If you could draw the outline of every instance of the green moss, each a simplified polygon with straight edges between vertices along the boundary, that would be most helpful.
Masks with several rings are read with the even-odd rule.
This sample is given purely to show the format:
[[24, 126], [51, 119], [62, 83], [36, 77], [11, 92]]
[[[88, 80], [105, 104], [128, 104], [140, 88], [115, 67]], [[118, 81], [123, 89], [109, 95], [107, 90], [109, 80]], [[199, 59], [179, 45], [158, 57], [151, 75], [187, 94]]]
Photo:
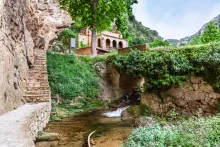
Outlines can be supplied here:
[[139, 105], [134, 105], [129, 107], [126, 111], [130, 114], [134, 116], [146, 116], [150, 114], [151, 113], [149, 109], [146, 105], [141, 104]]

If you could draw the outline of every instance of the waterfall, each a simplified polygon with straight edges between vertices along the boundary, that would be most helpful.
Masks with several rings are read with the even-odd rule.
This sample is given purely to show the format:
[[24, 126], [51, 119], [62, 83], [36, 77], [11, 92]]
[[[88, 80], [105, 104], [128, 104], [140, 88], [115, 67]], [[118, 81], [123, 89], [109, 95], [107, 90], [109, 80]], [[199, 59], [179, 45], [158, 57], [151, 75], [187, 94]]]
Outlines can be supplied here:
[[117, 108], [117, 110], [109, 112], [104, 113], [103, 115], [109, 117], [121, 117], [122, 112], [128, 108], [130, 106], [125, 106], [127, 107]]

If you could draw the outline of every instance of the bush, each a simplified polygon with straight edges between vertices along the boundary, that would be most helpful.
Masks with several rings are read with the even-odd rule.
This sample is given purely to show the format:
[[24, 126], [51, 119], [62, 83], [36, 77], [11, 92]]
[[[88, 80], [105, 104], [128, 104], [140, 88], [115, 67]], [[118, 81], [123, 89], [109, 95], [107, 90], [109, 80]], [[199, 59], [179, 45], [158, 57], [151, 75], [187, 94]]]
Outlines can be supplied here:
[[183, 85], [186, 81], [186, 75], [194, 75], [203, 76], [206, 81], [213, 85], [216, 90], [220, 93], [220, 43], [216, 43], [214, 44], [201, 45], [191, 46], [187, 46], [176, 48], [169, 50], [156, 50], [145, 52], [143, 52], [136, 50], [131, 51], [131, 53], [127, 55], [116, 55], [112, 56], [109, 60], [117, 69], [120, 72], [126, 73], [134, 78], [141, 77], [145, 77], [145, 84], [148, 90], [152, 90], [159, 91], [172, 87], [177, 87]]
[[201, 118], [192, 118], [179, 124], [175, 126], [171, 125], [167, 126], [162, 126], [158, 124], [154, 126], [146, 127], [141, 127], [134, 130], [132, 134], [128, 139], [128, 144], [124, 147], [157, 147], [178, 146], [187, 147], [192, 146], [190, 147], [205, 146], [209, 147], [212, 146], [219, 146], [220, 142], [220, 116], [215, 116], [217, 117]]
[[87, 97], [94, 98], [98, 97], [99, 93], [99, 82], [98, 84], [99, 79], [98, 75], [95, 70], [93, 66], [93, 62], [88, 62], [80, 60], [80, 58], [76, 56], [70, 55], [64, 55], [49, 53], [47, 53], [47, 60], [48, 76], [51, 89], [52, 93], [52, 96], [58, 94], [62, 97], [65, 98], [71, 99], [78, 96], [83, 96]]

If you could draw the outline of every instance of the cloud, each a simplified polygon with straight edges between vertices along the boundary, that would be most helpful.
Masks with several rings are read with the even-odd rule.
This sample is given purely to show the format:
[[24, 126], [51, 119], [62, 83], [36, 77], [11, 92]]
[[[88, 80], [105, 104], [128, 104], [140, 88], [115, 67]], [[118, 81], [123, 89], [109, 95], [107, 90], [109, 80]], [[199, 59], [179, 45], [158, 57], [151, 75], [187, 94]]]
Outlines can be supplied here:
[[[220, 2], [216, 3], [207, 3], [210, 1], [202, 0], [193, 0], [195, 1], [189, 0], [185, 0], [183, 3], [183, 0], [178, 1], [182, 3], [173, 3], [174, 1], [176, 2], [179, 0], [170, 0], [170, 4], [174, 4], [170, 6], [168, 2], [168, 5], [166, 0], [163, 5], [163, 1], [157, 0], [160, 4], [161, 5], [157, 5], [156, 0], [138, 0], [138, 4], [134, 5], [134, 16], [135, 14], [137, 20], [140, 21], [146, 26], [150, 28], [158, 31], [160, 35], [166, 39], [172, 38], [177, 39], [183, 38], [183, 37], [192, 35], [193, 34], [197, 32], [204, 24], [208, 22], [215, 17], [220, 14]], [[200, 1], [204, 1], [204, 3], [202, 2]], [[155, 9], [153, 8], [156, 7]]]

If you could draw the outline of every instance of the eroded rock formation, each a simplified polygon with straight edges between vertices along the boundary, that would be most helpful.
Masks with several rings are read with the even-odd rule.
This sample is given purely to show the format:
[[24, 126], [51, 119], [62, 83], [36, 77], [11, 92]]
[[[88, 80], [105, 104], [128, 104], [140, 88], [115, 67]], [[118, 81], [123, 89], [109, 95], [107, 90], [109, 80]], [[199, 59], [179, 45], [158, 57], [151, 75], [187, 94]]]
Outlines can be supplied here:
[[57, 32], [62, 28], [66, 27], [71, 24], [71, 20], [67, 13], [63, 11], [59, 8], [58, 0], [1, 0], [0, 3], [0, 56], [0, 115], [6, 112], [16, 108], [25, 103], [23, 96], [26, 89], [26, 83], [28, 71], [27, 56], [31, 63], [34, 61], [34, 49], [42, 49], [47, 50], [57, 36]]

